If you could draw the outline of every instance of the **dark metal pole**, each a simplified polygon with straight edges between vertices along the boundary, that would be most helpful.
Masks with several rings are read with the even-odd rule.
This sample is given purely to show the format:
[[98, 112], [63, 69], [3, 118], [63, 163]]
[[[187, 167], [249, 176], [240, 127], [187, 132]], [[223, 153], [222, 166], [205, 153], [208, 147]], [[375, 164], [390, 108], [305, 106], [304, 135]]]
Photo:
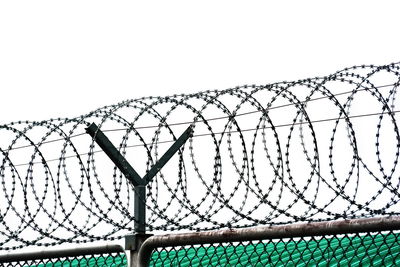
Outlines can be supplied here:
[[85, 130], [102, 149], [124, 175], [134, 186], [135, 193], [134, 194], [134, 226], [135, 234], [131, 235], [125, 236], [125, 249], [129, 252], [127, 257], [129, 266], [138, 266], [138, 254], [143, 243], [150, 235], [146, 235], [146, 186], [160, 170], [171, 158], [187, 140], [191, 135], [193, 131], [192, 127], [190, 125], [184, 132], [172, 145], [167, 151], [152, 167], [142, 179], [139, 175], [98, 127], [96, 124], [93, 123]]
[[135, 186], [144, 184], [143, 181], [139, 175], [115, 147], [111, 142], [98, 127], [96, 124], [92, 123], [86, 130], [87, 132], [102, 149], [118, 168], [131, 183]]
[[134, 226], [135, 232], [140, 234], [144, 234], [146, 229], [146, 202], [145, 204], [146, 198], [146, 186], [144, 185], [138, 185], [140, 186], [135, 186], [134, 203], [134, 210], [135, 222]]
[[156, 163], [147, 173], [143, 178], [145, 182], [145, 184], [149, 183], [152, 179], [160, 170], [171, 158], [188, 139], [191, 135], [193, 133], [193, 129], [190, 125], [181, 135], [164, 154]]
[[161, 169], [190, 137], [193, 131], [192, 126], [189, 126], [184, 132], [172, 145], [147, 173], [142, 179], [138, 174], [107, 137], [98, 127], [96, 124], [93, 123], [85, 130], [102, 149], [118, 168], [131, 183], [135, 186], [134, 205], [134, 218], [135, 216], [134, 228], [136, 233], [141, 235], [145, 234], [146, 226], [146, 186]]

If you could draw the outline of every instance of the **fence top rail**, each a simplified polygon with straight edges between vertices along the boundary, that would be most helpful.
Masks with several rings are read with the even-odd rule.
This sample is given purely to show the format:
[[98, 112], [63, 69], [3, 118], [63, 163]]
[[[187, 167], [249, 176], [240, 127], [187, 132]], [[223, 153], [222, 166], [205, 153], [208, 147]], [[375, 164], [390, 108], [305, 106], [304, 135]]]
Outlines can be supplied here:
[[83, 247], [78, 247], [70, 249], [61, 249], [53, 250], [45, 249], [40, 251], [28, 252], [11, 253], [0, 255], [0, 263], [12, 262], [25, 261], [30, 261], [42, 259], [61, 258], [75, 257], [79, 256], [92, 255], [104, 254], [119, 253], [123, 253], [124, 249], [120, 245], [114, 244], [108, 244], [103, 246]]

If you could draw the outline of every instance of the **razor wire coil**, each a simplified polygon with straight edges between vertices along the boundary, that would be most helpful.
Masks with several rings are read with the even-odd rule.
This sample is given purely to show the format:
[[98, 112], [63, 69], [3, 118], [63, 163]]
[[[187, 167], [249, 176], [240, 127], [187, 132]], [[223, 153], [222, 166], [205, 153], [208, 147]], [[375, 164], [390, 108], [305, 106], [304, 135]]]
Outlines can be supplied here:
[[61, 118], [35, 122], [25, 121], [14, 122], [0, 126], [1, 177], [0, 236], [1, 251], [34, 245], [47, 246], [73, 242], [80, 243], [118, 239], [133, 231], [133, 187], [100, 150], [95, 143], [84, 131], [91, 122], [96, 122], [130, 163], [143, 174], [149, 169], [189, 124], [195, 132], [185, 145], [147, 187], [146, 203], [148, 216], [145, 227], [151, 231], [207, 230], [225, 227], [243, 227], [290, 223], [302, 221], [316, 221], [399, 214], [399, 188], [400, 184], [398, 162], [400, 143], [397, 114], [400, 110], [397, 100], [397, 92], [400, 82], [400, 63], [381, 66], [358, 66], [342, 70], [328, 76], [266, 85], [255, 85], [162, 97], [146, 97], [104, 107], [76, 118]]

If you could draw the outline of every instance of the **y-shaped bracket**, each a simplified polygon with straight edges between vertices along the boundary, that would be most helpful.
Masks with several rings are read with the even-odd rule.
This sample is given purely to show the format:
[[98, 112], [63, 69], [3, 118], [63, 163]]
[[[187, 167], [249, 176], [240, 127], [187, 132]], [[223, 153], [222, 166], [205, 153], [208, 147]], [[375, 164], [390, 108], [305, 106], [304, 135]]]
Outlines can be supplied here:
[[96, 124], [92, 123], [86, 130], [86, 131], [107, 155], [124, 175], [135, 187], [134, 210], [135, 223], [134, 225], [135, 233], [144, 234], [146, 229], [146, 213], [145, 215], [146, 205], [145, 201], [146, 197], [146, 186], [187, 140], [191, 135], [193, 131], [192, 127], [190, 125], [183, 133], [147, 173], [142, 179], [129, 163], [121, 154], [102, 131], [98, 127]]

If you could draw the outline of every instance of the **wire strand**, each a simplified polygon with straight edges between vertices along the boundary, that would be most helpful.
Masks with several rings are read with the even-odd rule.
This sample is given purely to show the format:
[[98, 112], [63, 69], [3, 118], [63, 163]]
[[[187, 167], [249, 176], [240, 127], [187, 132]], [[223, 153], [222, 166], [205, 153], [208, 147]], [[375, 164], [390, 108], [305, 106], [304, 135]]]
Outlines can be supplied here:
[[[364, 87], [358, 90], [351, 90], [339, 93], [333, 95], [334, 97], [348, 94], [365, 90], [372, 89], [376, 89], [388, 87], [393, 86], [397, 87], [400, 84], [396, 83], [392, 83], [394, 84], [389, 84], [378, 86], [368, 88]], [[6, 152], [35, 146], [31, 144], [29, 145], [25, 145], [3, 150]], [[239, 117], [257, 113], [259, 113], [262, 111], [257, 110], [237, 114], [233, 117]], [[192, 121], [185, 121], [183, 122], [170, 123], [167, 125], [172, 126], [188, 125], [194, 122]], [[133, 127], [137, 130], [157, 128], [160, 126], [158, 125], [149, 125], [147, 126], [143, 126]], [[125, 131], [129, 128], [117, 128], [115, 129], [105, 129], [101, 131], [105, 133], [108, 132], [114, 132]], [[66, 139], [62, 138], [57, 138], [40, 143], [40, 145], [63, 141]], [[291, 103], [268, 108], [268, 110], [272, 110], [292, 106], [296, 104]], [[321, 97], [313, 98], [306, 101], [300, 102], [303, 103], [309, 102], [326, 99], [333, 96], [323, 96]], [[214, 121], [224, 119], [228, 119], [230, 116], [222, 116], [218, 117], [207, 119], [207, 121]], [[78, 137], [86, 135], [86, 133], [77, 133], [79, 134], [72, 135], [67, 138], [71, 139]], [[35, 144], [39, 146], [39, 143]]]
[[[331, 121], [342, 120], [347, 118], [351, 119], [356, 118], [368, 117], [386, 114], [396, 114], [400, 112], [400, 109], [395, 111], [385, 112], [373, 113], [354, 115], [346, 117], [340, 117], [323, 119], [306, 122], [290, 123], [277, 125], [273, 128], [279, 128], [293, 126], [302, 125], [308, 123], [319, 123]], [[246, 132], [258, 130], [263, 129], [270, 129], [273, 127], [267, 126], [269, 127], [264, 127], [244, 129], [239, 132]], [[24, 163], [13, 165], [15, 167], [33, 165], [40, 164], [43, 162], [33, 162], [31, 163]], [[88, 155], [89, 153], [82, 153], [71, 156], [66, 156], [62, 159], [67, 159], [77, 157], [77, 155], [82, 156]], [[211, 136], [213, 134], [206, 133], [204, 134], [198, 134], [191, 136], [194, 138], [207, 136]], [[176, 142], [173, 140], [167, 140], [163, 141], [157, 142], [159, 144], [171, 143]], [[144, 144], [137, 144], [135, 145], [126, 146], [126, 148], [142, 147]], [[46, 160], [46, 162], [50, 162], [59, 161], [60, 158], [55, 159]], [[96, 154], [104, 151], [101, 150], [97, 150], [92, 152], [89, 154]], [[214, 133], [214, 135], [221, 135], [227, 132], [217, 132], [219, 133]], [[240, 131], [229, 131], [229, 133], [237, 133]], [[153, 144], [150, 143], [145, 143], [149, 146]], [[5, 167], [10, 167], [9, 165]]]

